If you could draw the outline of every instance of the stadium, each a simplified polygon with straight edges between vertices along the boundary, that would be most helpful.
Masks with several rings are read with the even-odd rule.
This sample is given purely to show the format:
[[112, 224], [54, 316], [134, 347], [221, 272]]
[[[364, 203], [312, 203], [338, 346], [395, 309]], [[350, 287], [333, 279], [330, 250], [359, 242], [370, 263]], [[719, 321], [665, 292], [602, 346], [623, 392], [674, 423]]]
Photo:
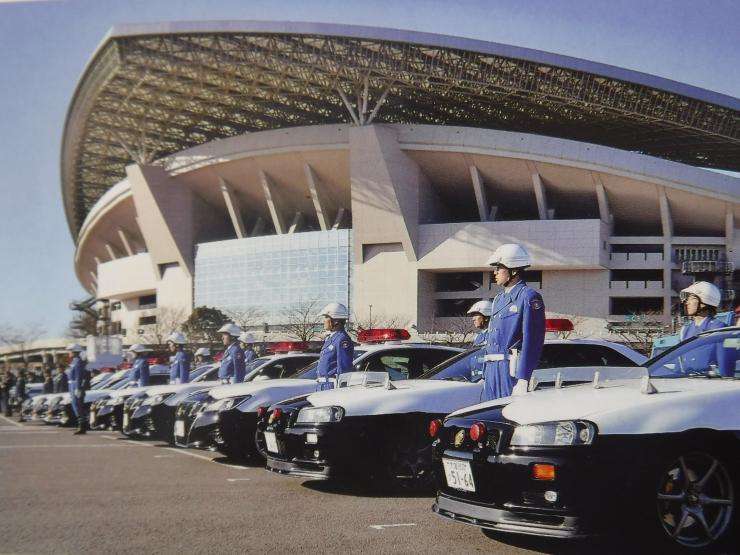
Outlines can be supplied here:
[[82, 74], [67, 114], [61, 153], [62, 191], [69, 228], [76, 245], [75, 272], [108, 323], [106, 332], [124, 334], [127, 342], [202, 305], [254, 316], [255, 324], [279, 325], [287, 310], [334, 301], [347, 303], [356, 320], [413, 323], [420, 332], [452, 329], [475, 300], [496, 295], [485, 262], [500, 243], [523, 243], [534, 258], [526, 280], [541, 291], [549, 314], [575, 316], [581, 335], [608, 337], [610, 328], [640, 318], [667, 324], [675, 316], [678, 291], [698, 278], [715, 282], [723, 292], [724, 307], [734, 307], [740, 239], [740, 100], [654, 76], [564, 56], [488, 42], [407, 31], [328, 24], [271, 22], [199, 22], [116, 26], [105, 37]]

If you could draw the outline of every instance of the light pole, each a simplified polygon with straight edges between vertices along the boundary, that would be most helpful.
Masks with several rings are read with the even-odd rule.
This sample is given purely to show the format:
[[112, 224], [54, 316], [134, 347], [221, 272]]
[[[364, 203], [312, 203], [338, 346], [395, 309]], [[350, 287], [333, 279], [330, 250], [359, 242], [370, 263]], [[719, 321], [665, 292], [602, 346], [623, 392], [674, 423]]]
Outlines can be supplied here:
[[369, 307], [369, 328], [371, 329], [373, 328], [372, 315], [372, 304], [370, 304]]

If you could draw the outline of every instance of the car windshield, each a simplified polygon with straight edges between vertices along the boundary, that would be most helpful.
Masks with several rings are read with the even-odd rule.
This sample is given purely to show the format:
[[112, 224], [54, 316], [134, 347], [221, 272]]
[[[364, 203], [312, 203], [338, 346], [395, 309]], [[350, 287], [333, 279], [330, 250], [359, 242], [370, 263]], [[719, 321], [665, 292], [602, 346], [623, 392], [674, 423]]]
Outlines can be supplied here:
[[735, 331], [727, 331], [694, 337], [650, 360], [647, 365], [650, 376], [656, 378], [677, 378], [689, 376], [718, 377], [740, 377], [740, 369], [738, 362], [740, 347], [740, 330]]
[[244, 382], [252, 381], [257, 374], [256, 370], [264, 365], [272, 359], [272, 357], [263, 357], [254, 360], [246, 366]]
[[[317, 373], [318, 359], [290, 378], [299, 379], [317, 379]], [[355, 360], [367, 351], [360, 349], [355, 349], [353, 353], [353, 360]]]
[[214, 367], [213, 363], [206, 363], [199, 366], [190, 372], [189, 377], [189, 382], [196, 381], [200, 381], [201, 377]]
[[482, 346], [470, 349], [458, 354], [451, 358], [444, 361], [420, 376], [419, 379], [453, 380], [460, 381], [470, 381], [472, 368], [477, 364], [482, 365], [482, 357], [484, 354]]

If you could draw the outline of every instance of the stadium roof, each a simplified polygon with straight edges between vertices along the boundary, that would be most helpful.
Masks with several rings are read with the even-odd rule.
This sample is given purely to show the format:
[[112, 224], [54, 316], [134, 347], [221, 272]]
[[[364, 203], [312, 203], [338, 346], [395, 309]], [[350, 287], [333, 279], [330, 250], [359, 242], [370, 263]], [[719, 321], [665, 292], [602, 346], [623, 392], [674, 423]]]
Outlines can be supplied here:
[[655, 76], [553, 54], [477, 40], [408, 31], [331, 24], [241, 21], [130, 25], [114, 27], [100, 45], [80, 79], [67, 115], [62, 146], [62, 189], [69, 226], [75, 238], [88, 211], [106, 190], [125, 177], [125, 167], [132, 163], [152, 163], [167, 155], [217, 139], [260, 130], [317, 124], [382, 122], [456, 125], [527, 132], [611, 146], [704, 167], [740, 171], [740, 100]]

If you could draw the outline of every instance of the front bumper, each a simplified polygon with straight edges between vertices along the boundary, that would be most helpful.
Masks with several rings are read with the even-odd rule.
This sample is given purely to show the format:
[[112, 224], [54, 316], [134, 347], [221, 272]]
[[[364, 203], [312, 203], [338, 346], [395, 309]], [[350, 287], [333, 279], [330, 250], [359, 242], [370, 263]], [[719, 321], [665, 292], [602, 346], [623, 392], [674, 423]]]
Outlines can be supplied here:
[[243, 412], [234, 408], [220, 412], [217, 424], [218, 432], [214, 437], [217, 449], [225, 455], [242, 458], [246, 458], [256, 453], [255, 434], [257, 427], [257, 417], [255, 412]]
[[[219, 413], [216, 411], [208, 411], [199, 413], [193, 417], [189, 415], [185, 418], [176, 417], [175, 426], [175, 444], [181, 447], [204, 449], [215, 449], [219, 443], [219, 432], [218, 427]], [[182, 421], [182, 426], [177, 423]]]
[[123, 407], [122, 405], [116, 405], [114, 406], [105, 404], [103, 406], [91, 408], [89, 414], [90, 428], [93, 430], [97, 430], [120, 429], [122, 421]]

